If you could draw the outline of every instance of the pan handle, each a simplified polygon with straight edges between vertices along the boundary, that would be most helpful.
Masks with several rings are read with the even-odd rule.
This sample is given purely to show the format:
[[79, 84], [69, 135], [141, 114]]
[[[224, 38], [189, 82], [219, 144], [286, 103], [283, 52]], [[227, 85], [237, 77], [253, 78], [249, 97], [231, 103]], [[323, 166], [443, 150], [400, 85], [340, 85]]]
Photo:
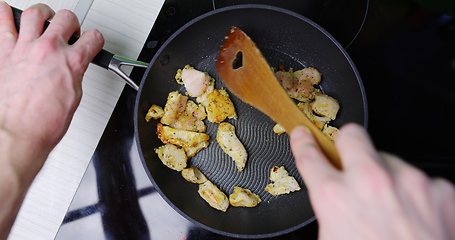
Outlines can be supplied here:
[[127, 84], [135, 90], [138, 91], [139, 87], [136, 84], [121, 68], [122, 65], [128, 66], [146, 68], [148, 68], [148, 63], [145, 62], [132, 60], [118, 55], [115, 55], [103, 49], [98, 54], [92, 61], [92, 63], [97, 65], [100, 66], [97, 62], [95, 62], [97, 56], [102, 52], [106, 52], [106, 54], [111, 54], [113, 55], [110, 60], [107, 69], [113, 72], [123, 79]]
[[[147, 68], [149, 63], [138, 61], [133, 60], [120, 56], [116, 55], [104, 49], [102, 49], [94, 58], [91, 62], [92, 63], [100, 67], [108, 70], [116, 74], [120, 77], [131, 87], [137, 91], [139, 88], [137, 84], [120, 68], [124, 65], [136, 67]], [[15, 25], [17, 31], [19, 33], [22, 10], [17, 9], [11, 6], [13, 13]], [[69, 40], [68, 44], [72, 45], [80, 38], [74, 34]], [[49, 26], [50, 22], [46, 21], [44, 24], [44, 30]]]

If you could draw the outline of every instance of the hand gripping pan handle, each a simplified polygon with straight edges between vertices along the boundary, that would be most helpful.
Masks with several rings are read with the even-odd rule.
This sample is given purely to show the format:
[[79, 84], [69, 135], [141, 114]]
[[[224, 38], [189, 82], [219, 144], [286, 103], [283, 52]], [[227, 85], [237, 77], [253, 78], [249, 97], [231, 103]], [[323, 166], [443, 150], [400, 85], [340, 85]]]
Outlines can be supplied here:
[[[128, 85], [137, 91], [139, 88], [137, 84], [120, 68], [124, 65], [127, 66], [146, 68], [148, 67], [148, 63], [133, 60], [120, 56], [114, 54], [104, 49], [102, 49], [94, 58], [91, 62], [92, 63], [100, 67], [113, 72], [123, 79]], [[20, 19], [21, 21], [22, 10], [12, 7], [15, 25], [17, 31], [20, 32]], [[71, 45], [75, 43], [79, 38], [78, 36], [74, 35], [67, 41]], [[44, 24], [44, 31], [49, 26], [50, 22], [46, 21]]]

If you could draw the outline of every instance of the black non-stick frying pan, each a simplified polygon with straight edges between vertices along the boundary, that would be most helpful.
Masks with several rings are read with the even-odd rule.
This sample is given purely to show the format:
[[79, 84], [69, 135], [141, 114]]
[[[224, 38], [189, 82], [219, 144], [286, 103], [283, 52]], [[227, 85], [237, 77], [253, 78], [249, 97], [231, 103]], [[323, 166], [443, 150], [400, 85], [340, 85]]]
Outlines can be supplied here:
[[[207, 177], [227, 194], [232, 192], [234, 186], [245, 187], [260, 195], [263, 202], [254, 208], [237, 208], [231, 207], [224, 213], [210, 207], [197, 193], [198, 186], [185, 181], [179, 173], [164, 166], [153, 150], [162, 144], [156, 135], [156, 122], [147, 122], [143, 119], [149, 107], [154, 103], [164, 107], [169, 91], [178, 90], [184, 94], [185, 88], [175, 82], [176, 70], [189, 64], [202, 71], [206, 71], [216, 79], [216, 88], [224, 88], [223, 84], [218, 78], [214, 65], [221, 44], [231, 26], [237, 26], [247, 33], [256, 43], [271, 66], [297, 69], [309, 66], [319, 69], [324, 76], [320, 86], [323, 91], [339, 100], [341, 107], [337, 120], [332, 122], [336, 127], [348, 122], [354, 122], [367, 126], [367, 107], [365, 93], [359, 76], [354, 65], [342, 47], [324, 30], [306, 18], [289, 11], [268, 6], [254, 5], [242, 5], [220, 9], [198, 17], [181, 28], [164, 44], [152, 60], [141, 84], [136, 102], [136, 134], [140, 154], [148, 174], [154, 185], [166, 201], [184, 217], [212, 231], [229, 236], [250, 238], [269, 237], [286, 233], [304, 226], [315, 219], [303, 182], [296, 169], [289, 145], [288, 135], [276, 135], [272, 130], [274, 123], [265, 115], [230, 94], [238, 114], [238, 120], [227, 120], [236, 127], [236, 133], [245, 146], [250, 155], [244, 172], [238, 172], [233, 162], [221, 149], [215, 139], [217, 124], [207, 122], [207, 133], [211, 136], [210, 146], [199, 153], [190, 160], [190, 164], [198, 167]], [[273, 197], [263, 189], [269, 182], [269, 171], [274, 165], [283, 166], [297, 179], [302, 187], [301, 191], [282, 196]]]
[[[207, 177], [228, 195], [232, 192], [234, 186], [240, 186], [251, 190], [261, 196], [263, 202], [254, 208], [237, 208], [231, 207], [225, 212], [213, 209], [197, 194], [198, 186], [184, 180], [179, 173], [164, 166], [153, 150], [162, 145], [156, 134], [157, 121], [147, 122], [144, 119], [148, 109], [153, 103], [164, 107], [169, 92], [177, 90], [184, 94], [185, 89], [176, 83], [174, 77], [177, 70], [189, 64], [202, 71], [206, 71], [217, 80], [215, 85], [217, 89], [225, 87], [216, 74], [214, 65], [220, 47], [229, 29], [233, 26], [239, 27], [254, 40], [272, 67], [281, 67], [298, 69], [310, 66], [317, 68], [324, 75], [320, 86], [321, 90], [339, 100], [341, 107], [337, 119], [331, 124], [338, 127], [348, 122], [354, 122], [367, 126], [367, 106], [365, 92], [359, 75], [353, 63], [339, 43], [323, 29], [308, 19], [288, 10], [262, 5], [239, 5], [216, 10], [203, 15], [186, 24], [166, 41], [151, 61], [140, 85], [136, 101], [135, 130], [140, 155], [145, 169], [154, 186], [165, 200], [178, 212], [191, 221], [211, 231], [228, 236], [244, 238], [262, 238], [276, 236], [293, 231], [315, 220], [304, 183], [295, 166], [287, 134], [277, 135], [271, 130], [275, 123], [265, 115], [230, 94], [238, 115], [238, 120], [227, 120], [236, 127], [236, 133], [247, 149], [249, 156], [246, 167], [242, 172], [238, 172], [233, 162], [221, 149], [216, 141], [217, 124], [207, 122], [207, 132], [211, 138], [209, 147], [200, 152], [190, 160], [189, 165], [197, 166]], [[302, 188], [299, 192], [274, 197], [263, 190], [269, 182], [269, 170], [276, 165], [285, 167], [298, 181]], [[144, 63], [126, 60], [104, 50], [94, 59], [93, 63], [116, 72], [124, 78], [129, 79], [118, 67], [122, 64], [145, 67]], [[20, 10], [14, 9], [16, 24], [19, 29]], [[134, 89], [134, 81], [128, 82]]]

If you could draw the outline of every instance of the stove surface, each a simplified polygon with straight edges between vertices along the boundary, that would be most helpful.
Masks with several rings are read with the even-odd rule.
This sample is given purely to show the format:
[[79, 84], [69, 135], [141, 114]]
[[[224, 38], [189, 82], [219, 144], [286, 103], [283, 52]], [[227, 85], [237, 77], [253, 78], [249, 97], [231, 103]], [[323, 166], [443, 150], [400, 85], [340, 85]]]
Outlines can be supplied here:
[[[450, 123], [455, 116], [455, 18], [408, 1], [345, 1], [341, 4], [337, 1], [301, 1], [301, 7], [296, 3], [279, 3], [284, 1], [266, 1], [188, 0], [184, 1], [170, 0], [165, 3], [138, 59], [148, 62], [169, 36], [185, 23], [208, 11], [239, 2], [275, 5], [301, 13], [327, 29], [347, 50], [357, 67], [365, 85], [369, 106], [369, 131], [375, 144], [379, 149], [397, 154], [432, 175], [442, 176], [453, 181], [453, 173], [455, 169], [455, 153], [452, 147], [454, 141], [449, 141], [455, 132]], [[133, 119], [136, 92], [126, 86], [121, 96], [79, 188], [57, 236], [57, 239], [202, 239], [234, 239], [212, 233], [188, 221], [171, 208], [156, 192], [143, 168], [135, 145]], [[298, 230], [273, 239], [317, 239], [317, 221]], [[139, 83], [144, 72], [135, 68], [130, 76]], [[320, 11], [306, 12], [311, 6]], [[324, 3], [316, 6], [315, 2]], [[363, 21], [368, 9], [368, 16]]]

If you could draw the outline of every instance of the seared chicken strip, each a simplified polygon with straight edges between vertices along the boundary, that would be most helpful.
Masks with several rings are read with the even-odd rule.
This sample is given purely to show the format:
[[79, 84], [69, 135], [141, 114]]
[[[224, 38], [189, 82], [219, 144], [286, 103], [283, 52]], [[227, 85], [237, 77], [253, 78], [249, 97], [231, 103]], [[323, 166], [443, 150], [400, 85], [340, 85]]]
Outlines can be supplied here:
[[310, 121], [312, 121], [315, 126], [322, 130], [322, 129], [326, 123], [327, 124], [331, 119], [328, 117], [320, 116], [315, 114], [312, 109], [310, 103], [306, 102], [301, 102], [297, 104], [298, 108], [307, 116]]
[[192, 131], [199, 132], [206, 132], [206, 124], [202, 121], [206, 118], [206, 114], [204, 106], [197, 104], [193, 100], [188, 100], [185, 108], [176, 121], [169, 125], [169, 126], [174, 128]]
[[[322, 132], [326, 135], [333, 141], [337, 132], [339, 132], [339, 128], [334, 127], [327, 124], [331, 121], [330, 117], [319, 116], [315, 114], [312, 110], [310, 106], [310, 103], [304, 102], [300, 102], [298, 105], [299, 109], [303, 111], [304, 113], [315, 126], [322, 130]], [[272, 128], [274, 132], [279, 135], [286, 132], [284, 128], [281, 125], [277, 124]]]
[[245, 167], [248, 155], [246, 149], [238, 138], [235, 132], [235, 128], [231, 123], [224, 122], [219, 125], [217, 132], [216, 139], [223, 151], [233, 159], [239, 172], [241, 172]]
[[179, 76], [179, 71], [177, 72], [176, 79], [179, 83], [179, 78], [181, 78], [181, 80], [185, 87], [187, 91], [187, 94], [192, 97], [198, 97], [202, 95], [207, 89], [210, 83], [211, 79], [211, 77], [207, 74], [209, 73], [199, 71], [195, 69], [189, 65], [186, 65], [182, 71], [181, 69], [181, 73]]
[[229, 201], [227, 196], [215, 185], [210, 181], [207, 181], [199, 185], [199, 189], [198, 192], [201, 197], [212, 207], [218, 210], [225, 212], [229, 206]]
[[261, 199], [259, 195], [252, 193], [249, 189], [245, 189], [237, 186], [234, 189], [233, 193], [229, 196], [229, 201], [232, 206], [237, 207], [254, 207], [258, 205], [261, 201]]
[[[298, 107], [306, 116], [315, 126], [322, 130], [325, 125], [332, 120], [328, 117], [325, 117], [316, 115], [311, 108], [310, 103], [306, 102], [301, 102], [297, 104]], [[281, 126], [282, 125], [277, 124], [273, 127], [273, 131], [277, 134], [281, 134], [287, 131]]]
[[161, 119], [161, 123], [166, 124], [164, 125], [169, 125], [176, 121], [184, 111], [186, 107], [188, 99], [188, 97], [186, 96], [181, 95], [178, 91], [173, 91], [168, 94], [167, 102], [166, 103], [164, 109], [164, 113]]
[[288, 71], [276, 71], [275, 75], [280, 82], [287, 93], [291, 98], [301, 101], [306, 102], [310, 101], [314, 98], [314, 94], [320, 91], [319, 89], [315, 89], [314, 85], [318, 85], [321, 80], [321, 75], [319, 71], [315, 68], [309, 67], [294, 72], [292, 68]]
[[321, 81], [322, 75], [316, 68], [310, 67], [308, 67], [303, 69], [295, 71], [293, 74], [295, 80], [296, 80], [299, 82], [307, 82], [311, 84], [312, 85], [316, 85], [320, 83]]
[[159, 123], [157, 125], [157, 134], [159, 139], [164, 143], [168, 143], [173, 144], [177, 146], [183, 147], [185, 150], [190, 149], [192, 153], [192, 156], [209, 145], [209, 140], [210, 138], [208, 134], [203, 133], [199, 133], [186, 130], [182, 130], [169, 127], [170, 126], [165, 126]]
[[268, 184], [265, 188], [266, 191], [275, 196], [281, 195], [284, 194], [288, 194], [291, 192], [298, 191], [301, 189], [294, 177], [290, 176], [283, 166], [279, 167], [275, 166], [271, 169], [270, 174], [270, 179], [273, 183]]
[[322, 130], [322, 132], [326, 135], [333, 141], [335, 140], [336, 136], [336, 135], [339, 131], [339, 129], [337, 128], [326, 124]]
[[312, 109], [316, 114], [321, 116], [330, 118], [331, 120], [335, 119], [340, 108], [338, 101], [331, 97], [325, 94], [316, 94], [314, 101], [310, 104]]
[[160, 106], [153, 104], [149, 109], [145, 117], [145, 119], [148, 123], [151, 119], [159, 119], [163, 117], [164, 113], [164, 111]]
[[[322, 93], [320, 89], [314, 88], [314, 86], [320, 83], [323, 75], [315, 68], [311, 67], [307, 67], [303, 69], [295, 71], [291, 68], [289, 71], [279, 71], [275, 72], [276, 77], [281, 83], [286, 92], [290, 97], [300, 101], [297, 105], [301, 111], [305, 114], [312, 123], [331, 139], [334, 140], [334, 135], [338, 130], [337, 128], [327, 125], [331, 120], [335, 120], [340, 107], [338, 101], [332, 97]], [[281, 134], [285, 132], [284, 128], [278, 124], [273, 127], [273, 131], [277, 134]]]
[[213, 89], [213, 90], [209, 88], [210, 92], [208, 91], [204, 94], [201, 97], [197, 98], [197, 102], [201, 103], [206, 109], [207, 115], [207, 119], [211, 122], [215, 123], [219, 123], [225, 120], [226, 118], [231, 119], [236, 119], [237, 115], [233, 104], [229, 96], [229, 95], [225, 89]]
[[277, 124], [274, 125], [273, 129], [274, 133], [278, 134], [279, 135], [280, 135], [286, 132], [286, 131], [281, 125], [277, 123]]
[[187, 161], [188, 159], [184, 150], [174, 145], [170, 144], [166, 144], [164, 145], [159, 147], [155, 149], [155, 151], [162, 162], [163, 164], [172, 169], [178, 171], [182, 171], [187, 165]]
[[183, 147], [184, 150], [189, 158], [194, 156], [200, 151], [208, 147], [209, 144], [208, 139], [207, 141], [203, 141], [199, 142], [195, 145], [190, 147]]
[[183, 169], [181, 172], [183, 178], [189, 182], [194, 183], [201, 184], [207, 181], [208, 180], [206, 177], [197, 167], [193, 166], [192, 167]]

